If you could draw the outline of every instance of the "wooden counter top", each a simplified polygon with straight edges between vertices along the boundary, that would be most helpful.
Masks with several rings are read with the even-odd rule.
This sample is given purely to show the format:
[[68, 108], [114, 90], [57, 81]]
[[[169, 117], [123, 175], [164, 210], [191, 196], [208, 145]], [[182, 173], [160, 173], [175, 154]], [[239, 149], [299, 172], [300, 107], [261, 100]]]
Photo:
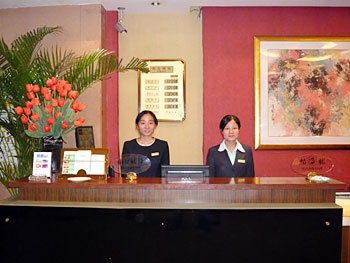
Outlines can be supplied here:
[[195, 183], [186, 181], [169, 181], [165, 178], [138, 178], [137, 180], [131, 181], [121, 178], [111, 178], [105, 179], [97, 177], [93, 177], [91, 181], [79, 183], [68, 181], [66, 176], [58, 176], [57, 180], [44, 182], [36, 182], [30, 181], [26, 178], [14, 181], [9, 183], [10, 187], [18, 188], [18, 195], [20, 200], [55, 201], [111, 202], [152, 203], [320, 203], [335, 202], [335, 191], [344, 190], [346, 186], [344, 183], [332, 179], [325, 183], [314, 183], [307, 180], [303, 177], [266, 177], [244, 178], [206, 178]]
[[140, 189], [191, 189], [208, 190], [212, 189], [233, 190], [256, 189], [339, 189], [345, 189], [345, 183], [332, 179], [325, 183], [317, 183], [311, 182], [302, 177], [281, 177], [227, 178], [205, 178], [204, 180], [192, 181], [176, 180], [170, 181], [165, 178], [139, 178], [133, 181], [126, 180], [125, 178], [112, 178], [104, 179], [100, 177], [92, 177], [92, 180], [80, 183], [67, 181], [67, 176], [59, 176], [57, 180], [53, 181], [50, 180], [42, 182], [29, 181], [28, 178], [25, 178], [10, 182], [9, 186], [13, 188], [19, 188], [24, 187], [28, 188], [35, 187], [58, 188], [66, 187], [71, 188], [104, 188], [123, 189], [127, 188]]

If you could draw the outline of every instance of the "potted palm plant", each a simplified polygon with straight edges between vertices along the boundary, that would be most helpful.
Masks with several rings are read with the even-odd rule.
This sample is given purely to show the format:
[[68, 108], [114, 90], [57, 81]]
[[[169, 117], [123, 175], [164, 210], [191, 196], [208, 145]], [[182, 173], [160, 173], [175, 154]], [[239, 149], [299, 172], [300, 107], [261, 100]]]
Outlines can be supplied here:
[[[62, 27], [40, 27], [16, 38], [9, 47], [1, 37], [0, 42], [0, 138], [1, 142], [0, 153], [0, 181], [7, 187], [9, 181], [29, 175], [31, 171], [33, 152], [42, 150], [42, 143], [38, 132], [31, 131], [19, 116], [20, 110], [16, 106], [28, 104], [28, 93], [27, 84], [43, 87], [47, 85], [47, 81], [53, 78], [65, 80], [79, 95], [93, 84], [114, 72], [122, 72], [130, 70], [148, 72], [147, 63], [137, 58], [133, 58], [124, 66], [115, 53], [107, 50], [97, 50], [81, 55], [77, 55], [72, 51], [57, 47], [50, 49], [41, 49], [40, 44], [46, 35], [61, 33]], [[58, 128], [51, 127], [56, 132]]]

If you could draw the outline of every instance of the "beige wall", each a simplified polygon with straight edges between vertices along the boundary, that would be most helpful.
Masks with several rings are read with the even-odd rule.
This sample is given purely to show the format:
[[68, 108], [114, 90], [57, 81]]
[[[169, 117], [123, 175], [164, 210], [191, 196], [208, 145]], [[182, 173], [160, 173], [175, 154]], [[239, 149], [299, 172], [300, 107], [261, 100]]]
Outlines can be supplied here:
[[[43, 44], [50, 48], [56, 44], [64, 49], [72, 49], [76, 54], [80, 54], [85, 51], [91, 51], [102, 46], [101, 36], [102, 20], [102, 14], [105, 10], [99, 5], [84, 5], [82, 6], [72, 6], [50, 7], [7, 9], [0, 9], [0, 36], [4, 38], [5, 42], [9, 45], [17, 37], [41, 26], [63, 26], [63, 32], [57, 35], [51, 35], [45, 38]], [[79, 100], [88, 105], [81, 115], [86, 117], [86, 121], [85, 125], [93, 125], [95, 134], [96, 146], [101, 147], [101, 107], [101, 84], [97, 83], [94, 87], [86, 91]], [[64, 147], [75, 147], [75, 141], [74, 132], [69, 133], [69, 142]]]
[[[186, 64], [186, 119], [182, 122], [160, 122], [154, 136], [168, 141], [170, 149], [170, 154], [171, 164], [203, 164], [202, 141], [203, 135], [202, 128], [203, 124], [202, 75], [202, 21], [198, 19], [196, 14], [189, 13], [185, 14], [128, 14], [126, 11], [123, 18], [123, 24], [129, 33], [125, 34], [119, 34], [119, 56], [126, 61], [133, 57], [138, 57], [144, 59], [183, 59]], [[134, 121], [138, 111], [138, 85], [136, 72], [128, 72], [119, 74], [119, 125], [120, 151], [122, 150], [123, 142], [129, 140], [138, 136], [135, 126]]]
[[[203, 127], [202, 106], [202, 21], [194, 14], [189, 12], [185, 14], [129, 14], [125, 12], [123, 22], [129, 33], [119, 35], [119, 56], [126, 62], [133, 57], [148, 59], [183, 59], [186, 63], [186, 119], [182, 122], [161, 122], [156, 131], [156, 136], [169, 142], [172, 164], [201, 164], [203, 159], [202, 149]], [[10, 43], [18, 36], [40, 26], [63, 26], [63, 32], [56, 36], [49, 36], [44, 43], [57, 44], [63, 48], [70, 48], [78, 54], [83, 51], [101, 47], [101, 33], [103, 8], [99, 5], [88, 5], [84, 6], [72, 6], [10, 9], [0, 10], [0, 33], [5, 39], [6, 43]], [[120, 149], [125, 141], [137, 136], [134, 125], [134, 120], [138, 112], [138, 88], [136, 72], [120, 73], [119, 80], [119, 107], [120, 123], [119, 127], [120, 137]], [[101, 100], [100, 83], [90, 89], [79, 98], [88, 105], [83, 113], [87, 120], [86, 125], [94, 125], [96, 147], [101, 147], [102, 143], [101, 134]], [[65, 147], [75, 147], [74, 133], [70, 133], [69, 142]]]

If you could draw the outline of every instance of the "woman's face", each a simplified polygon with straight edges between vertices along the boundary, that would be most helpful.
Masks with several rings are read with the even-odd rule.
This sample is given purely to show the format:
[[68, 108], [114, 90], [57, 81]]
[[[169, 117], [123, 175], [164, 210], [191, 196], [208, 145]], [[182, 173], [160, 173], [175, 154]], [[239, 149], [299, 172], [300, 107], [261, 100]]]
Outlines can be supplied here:
[[239, 133], [239, 128], [237, 124], [234, 120], [231, 120], [224, 128], [222, 131], [223, 138], [228, 142], [234, 142], [238, 139]]
[[152, 136], [156, 127], [156, 125], [152, 115], [148, 114], [144, 114], [141, 118], [137, 125], [137, 128], [141, 136]]

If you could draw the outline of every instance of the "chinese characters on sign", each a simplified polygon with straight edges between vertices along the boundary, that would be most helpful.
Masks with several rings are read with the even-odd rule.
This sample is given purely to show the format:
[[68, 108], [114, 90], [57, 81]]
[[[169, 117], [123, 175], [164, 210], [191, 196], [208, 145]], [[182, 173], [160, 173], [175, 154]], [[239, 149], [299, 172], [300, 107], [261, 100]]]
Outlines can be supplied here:
[[306, 175], [311, 172], [314, 172], [320, 175], [322, 175], [329, 172], [333, 169], [334, 165], [332, 160], [329, 158], [325, 156], [316, 154], [307, 154], [309, 155], [305, 155], [295, 158], [292, 163], [292, 168], [295, 172], [299, 174]]
[[150, 110], [154, 112], [159, 120], [168, 121], [183, 121], [185, 117], [185, 100], [184, 102], [185, 94], [185, 63], [180, 60], [173, 61], [173, 60], [164, 60], [154, 61], [147, 61], [150, 71], [149, 73], [139, 73], [139, 90], [140, 96], [139, 100], [140, 104], [140, 111], [145, 110]]

